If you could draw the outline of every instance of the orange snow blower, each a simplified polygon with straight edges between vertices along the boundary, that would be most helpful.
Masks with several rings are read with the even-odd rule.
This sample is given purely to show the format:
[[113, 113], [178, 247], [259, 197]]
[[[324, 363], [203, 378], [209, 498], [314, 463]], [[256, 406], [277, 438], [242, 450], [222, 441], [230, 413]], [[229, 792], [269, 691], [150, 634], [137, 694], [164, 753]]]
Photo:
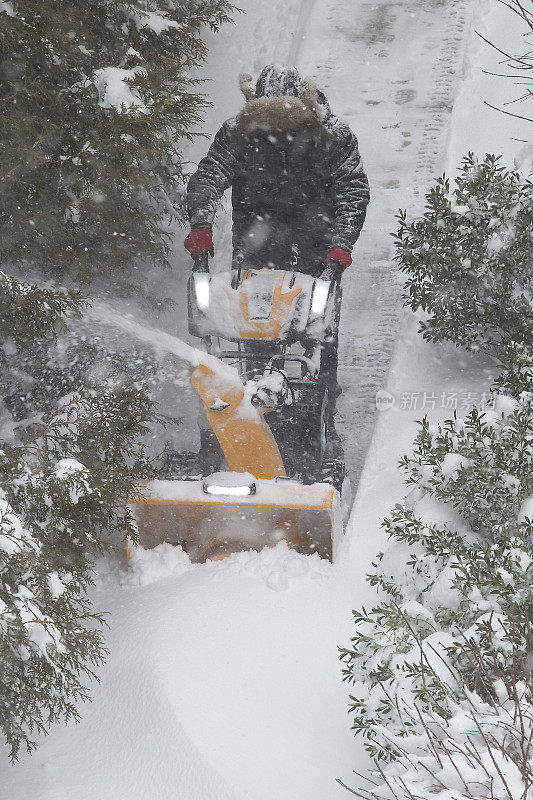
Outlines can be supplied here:
[[336, 334], [340, 301], [340, 287], [293, 271], [239, 269], [212, 275], [205, 271], [194, 271], [189, 282], [189, 332], [201, 339], [203, 349], [190, 380], [202, 402], [203, 410], [200, 420], [200, 448], [198, 453], [174, 453], [168, 458], [162, 479], [147, 483], [145, 495], [130, 504], [138, 528], [138, 546], [150, 549], [163, 542], [181, 545], [197, 561], [220, 558], [233, 552], [261, 548], [284, 540], [297, 551], [333, 560], [337, 536], [342, 534], [340, 493], [346, 486], [344, 463], [326, 458], [328, 390], [320, 370], [320, 355], [323, 342]]

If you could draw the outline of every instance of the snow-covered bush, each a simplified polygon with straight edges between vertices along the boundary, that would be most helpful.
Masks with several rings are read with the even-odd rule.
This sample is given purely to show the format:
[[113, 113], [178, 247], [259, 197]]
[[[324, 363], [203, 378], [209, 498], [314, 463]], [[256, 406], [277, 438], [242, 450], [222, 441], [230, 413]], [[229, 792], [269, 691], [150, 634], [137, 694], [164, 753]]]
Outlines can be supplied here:
[[407, 483], [445, 503], [451, 504], [468, 521], [469, 529], [491, 541], [516, 536], [519, 527], [518, 516], [521, 504], [533, 491], [533, 395], [524, 392], [517, 401], [511, 396], [495, 395], [494, 406], [482, 413], [475, 407], [464, 420], [447, 420], [435, 430], [430, 427], [426, 419], [422, 421], [416, 441], [414, 455], [402, 459], [402, 464], [408, 474]]
[[428, 316], [421, 321], [420, 330], [426, 340], [438, 342], [448, 340], [474, 351], [481, 350], [495, 356], [501, 361], [509, 360], [509, 349], [518, 346], [533, 349], [533, 184], [516, 173], [505, 170], [496, 157], [488, 155], [480, 162], [471, 154], [465, 159], [453, 191], [445, 176], [438, 180], [427, 196], [426, 211], [420, 219], [408, 223], [405, 212], [399, 214], [399, 230], [396, 236], [397, 258], [401, 270], [408, 273], [406, 303], [415, 311], [422, 309]]
[[[45, 342], [52, 350], [57, 328], [82, 305], [78, 297], [26, 285], [0, 274], [0, 381], [4, 391], [0, 403], [0, 729], [15, 758], [21, 743], [33, 748], [36, 733], [45, 731], [56, 719], [76, 717], [76, 702], [87, 695], [84, 681], [104, 655], [103, 639], [93, 624], [102, 618], [92, 611], [85, 593], [91, 582], [91, 561], [106, 545], [110, 534], [122, 537], [131, 533], [131, 522], [123, 507], [125, 499], [136, 492], [135, 480], [149, 472], [142, 448], [136, 443], [150, 416], [150, 404], [140, 385], [129, 386], [118, 383], [113, 387], [58, 398], [52, 411], [53, 387], [44, 387], [29, 404], [23, 395], [34, 387], [31, 353]], [[6, 393], [16, 387], [20, 395]]]
[[481, 416], [475, 408], [462, 423], [452, 419], [433, 431], [424, 419], [413, 456], [403, 461], [412, 489], [405, 502], [395, 508], [385, 525], [393, 544], [381, 555], [372, 582], [378, 586], [384, 598], [374, 609], [355, 613], [356, 633], [349, 648], [342, 650], [346, 679], [353, 683], [352, 706], [354, 729], [365, 737], [367, 749], [376, 760], [369, 789], [360, 789], [359, 797], [407, 800], [422, 798], [524, 800], [533, 793], [533, 639], [531, 625], [533, 601], [533, 395], [523, 392], [518, 400], [497, 395], [494, 409]]
[[0, 215], [3, 268], [25, 277], [30, 270], [62, 278], [86, 279], [102, 275], [107, 284], [126, 272], [129, 286], [133, 275], [139, 281], [148, 264], [165, 265], [169, 258], [168, 229], [164, 224], [179, 204], [183, 162], [179, 141], [192, 136], [206, 103], [188, 73], [205, 57], [206, 47], [201, 34], [205, 25], [218, 29], [232, 11], [228, 0], [129, 0], [93, 0], [89, 3], [51, 0], [12, 0], [0, 4], [0, 27], [2, 126], [0, 137], [3, 170]]
[[[366, 800], [475, 800], [530, 800], [533, 783], [533, 706], [531, 688], [521, 681], [513, 685], [511, 696], [504, 681], [494, 683], [495, 700], [485, 703], [477, 693], [471, 691], [463, 700], [456, 700], [452, 693], [446, 695], [450, 713], [446, 718], [432, 708], [421, 713], [418, 704], [403, 703], [402, 712], [411, 723], [400, 735], [383, 729], [383, 738], [395, 752], [395, 760], [390, 765], [377, 764], [374, 774], [365, 778], [366, 786], [357, 791], [340, 782], [355, 795]], [[457, 678], [455, 671], [450, 667], [449, 680]], [[421, 651], [425, 657], [423, 645]]]
[[533, 347], [526, 347], [525, 345], [512, 342], [500, 355], [500, 359], [503, 370], [495, 381], [494, 388], [498, 391], [516, 398], [524, 391], [533, 391]]
[[362, 736], [375, 765], [354, 795], [379, 800], [533, 800], [533, 183], [516, 172], [506, 171], [492, 155], [481, 161], [468, 154], [453, 190], [444, 175], [429, 192], [424, 215], [412, 223], [400, 212], [396, 243], [399, 268], [407, 274], [405, 304], [424, 313], [419, 329], [426, 341], [447, 341], [494, 357], [502, 370], [493, 387], [494, 405], [483, 413], [476, 408], [463, 420], [451, 419], [434, 429], [423, 419], [412, 455], [401, 460], [411, 492], [384, 523], [392, 543], [379, 558], [370, 582], [378, 588], [380, 601], [374, 608], [355, 613], [356, 632], [349, 647], [342, 650], [345, 679], [352, 684], [351, 709], [354, 730]]

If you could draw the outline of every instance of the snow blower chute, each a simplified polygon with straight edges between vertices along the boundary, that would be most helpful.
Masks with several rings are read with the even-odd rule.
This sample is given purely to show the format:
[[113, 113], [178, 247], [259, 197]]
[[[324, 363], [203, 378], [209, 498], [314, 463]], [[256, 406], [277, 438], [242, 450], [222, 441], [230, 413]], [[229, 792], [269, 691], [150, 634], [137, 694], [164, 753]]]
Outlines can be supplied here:
[[195, 561], [219, 558], [233, 552], [261, 548], [284, 540], [298, 551], [333, 560], [336, 537], [342, 533], [340, 492], [346, 483], [344, 463], [326, 458], [328, 390], [320, 368], [322, 344], [336, 333], [340, 301], [339, 286], [293, 271], [240, 269], [211, 275], [205, 271], [193, 271], [189, 283], [189, 332], [201, 339], [204, 352], [199, 354], [190, 381], [202, 401], [203, 412], [200, 418], [200, 448], [198, 453], [174, 453], [168, 458], [162, 479], [148, 483], [142, 498], [131, 503], [138, 530], [138, 545], [148, 549], [166, 541], [183, 546]]

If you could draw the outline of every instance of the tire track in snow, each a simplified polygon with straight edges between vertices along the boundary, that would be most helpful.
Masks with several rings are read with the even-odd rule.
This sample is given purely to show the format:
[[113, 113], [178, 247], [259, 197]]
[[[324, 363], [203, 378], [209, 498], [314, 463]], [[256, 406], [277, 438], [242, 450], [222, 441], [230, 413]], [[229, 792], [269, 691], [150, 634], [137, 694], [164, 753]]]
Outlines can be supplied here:
[[349, 121], [358, 138], [371, 184], [372, 198], [365, 227], [354, 253], [354, 263], [344, 280], [344, 296], [341, 332], [339, 377], [345, 391], [339, 401], [338, 428], [344, 438], [348, 470], [354, 486], [359, 480], [376, 420], [375, 392], [385, 387], [402, 314], [401, 299], [402, 279], [393, 261], [394, 249], [390, 233], [396, 230], [395, 214], [400, 206], [411, 213], [419, 211], [434, 176], [442, 169], [450, 114], [462, 70], [468, 24], [473, 10], [467, 0], [377, 0], [355, 3], [351, 0], [328, 0], [306, 17], [307, 32], [301, 34], [297, 64], [303, 73], [312, 75], [330, 99], [334, 112]]

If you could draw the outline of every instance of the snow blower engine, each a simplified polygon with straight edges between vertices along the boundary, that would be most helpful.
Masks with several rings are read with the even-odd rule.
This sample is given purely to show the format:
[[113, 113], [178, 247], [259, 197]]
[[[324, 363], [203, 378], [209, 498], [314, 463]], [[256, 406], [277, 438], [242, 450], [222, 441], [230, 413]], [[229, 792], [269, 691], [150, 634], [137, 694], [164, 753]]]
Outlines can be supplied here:
[[344, 462], [327, 457], [328, 425], [328, 388], [321, 372], [321, 346], [336, 335], [340, 308], [340, 286], [295, 271], [240, 269], [210, 275], [206, 265], [192, 272], [188, 285], [189, 332], [201, 340], [203, 353], [190, 379], [204, 406], [199, 420], [200, 446], [198, 453], [173, 453], [168, 457], [162, 479], [150, 482], [143, 497], [131, 504], [138, 530], [138, 546], [149, 549], [163, 542], [181, 545], [195, 561], [213, 560], [237, 551], [270, 547], [283, 540], [300, 552], [333, 560], [336, 539], [342, 532], [340, 493], [347, 485]]

